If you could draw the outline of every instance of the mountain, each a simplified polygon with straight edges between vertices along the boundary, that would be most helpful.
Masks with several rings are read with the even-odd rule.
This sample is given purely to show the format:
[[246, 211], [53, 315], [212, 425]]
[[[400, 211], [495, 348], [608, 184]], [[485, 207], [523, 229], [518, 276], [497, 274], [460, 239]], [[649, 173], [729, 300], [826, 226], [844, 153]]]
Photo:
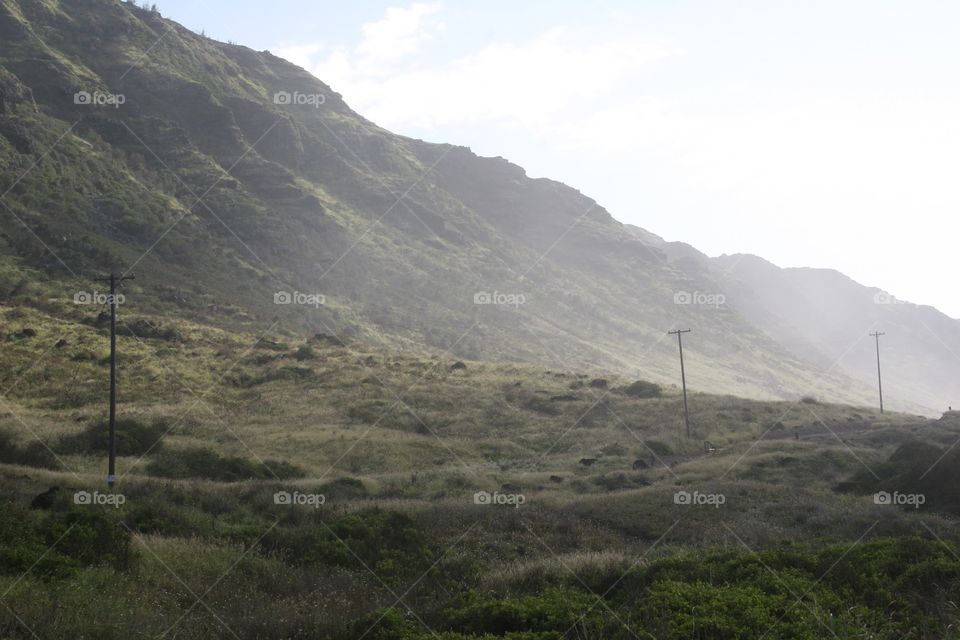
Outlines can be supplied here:
[[905, 302], [878, 288], [862, 285], [836, 270], [807, 268], [781, 268], [758, 256], [746, 254], [723, 255], [711, 258], [685, 243], [669, 242], [644, 230], [633, 227], [633, 232], [664, 252], [671, 264], [697, 276], [702, 281], [710, 281], [745, 318], [797, 357], [828, 370], [835, 370], [871, 386], [877, 385], [876, 343], [869, 333], [880, 332], [881, 364], [886, 405], [934, 413], [957, 404], [960, 397], [960, 322], [931, 307]]
[[[559, 182], [528, 178], [523, 169], [503, 159], [479, 157], [464, 147], [429, 143], [392, 134], [354, 112], [334, 89], [280, 57], [208, 39], [133, 3], [113, 1], [0, 0], [0, 216], [0, 301], [82, 321], [98, 309], [72, 303], [104, 288], [93, 278], [111, 269], [136, 275], [125, 287], [125, 310], [152, 319], [187, 318], [227, 330], [274, 330], [295, 335], [328, 334], [340, 340], [453, 354], [462, 358], [540, 362], [559, 369], [611, 370], [673, 384], [678, 377], [677, 349], [666, 330], [691, 327], [685, 346], [688, 382], [694, 389], [764, 398], [797, 398], [807, 393], [835, 401], [874, 402], [875, 391], [862, 366], [832, 367], [832, 355], [873, 325], [850, 314], [845, 323], [795, 331], [803, 319], [820, 318], [746, 265], [731, 266], [617, 221], [598, 202]], [[921, 348], [889, 339], [900, 378], [891, 379], [890, 407], [933, 414], [957, 388], [934, 383], [957, 369], [938, 355], [937, 368], [928, 368], [933, 340], [926, 337]], [[957, 322], [923, 316], [949, 348], [960, 353]], [[920, 311], [904, 305], [896, 311], [914, 328]], [[865, 308], [844, 306], [840, 313], [863, 313]]]
[[866, 333], [880, 331], [881, 364], [885, 396], [897, 399], [909, 398], [922, 406], [943, 408], [951, 403], [957, 405], [960, 398], [960, 323], [933, 308], [903, 301], [879, 289], [865, 286], [834, 270], [802, 268], [782, 269], [754, 256], [722, 256], [714, 260], [729, 276], [731, 290], [742, 303], [738, 306], [746, 317], [798, 356], [817, 362], [835, 364], [839, 370], [866, 382], [874, 382], [877, 376], [875, 343]]

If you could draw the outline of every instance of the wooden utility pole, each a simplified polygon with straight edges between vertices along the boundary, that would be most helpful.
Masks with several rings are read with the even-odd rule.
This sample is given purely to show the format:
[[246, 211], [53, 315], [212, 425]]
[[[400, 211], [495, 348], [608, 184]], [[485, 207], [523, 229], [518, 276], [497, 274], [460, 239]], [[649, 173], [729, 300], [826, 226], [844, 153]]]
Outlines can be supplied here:
[[880, 409], [881, 415], [884, 411], [883, 402], [882, 381], [880, 363], [879, 341], [879, 337], [886, 334], [883, 332], [875, 332], [870, 334], [871, 336], [875, 337], [876, 345], [877, 366]]
[[134, 275], [117, 275], [111, 272], [108, 278], [103, 279], [109, 281], [110, 287], [110, 296], [108, 301], [110, 305], [110, 385], [109, 418], [108, 463], [107, 485], [112, 488], [116, 481], [115, 468], [116, 446], [116, 331], [117, 305], [117, 286], [126, 280], [134, 280]]
[[684, 407], [684, 415], [687, 438], [691, 437], [686, 386], [685, 379], [685, 374], [682, 345], [682, 334], [691, 332], [690, 328], [683, 330], [679, 329], [677, 330], [668, 331], [668, 335], [677, 335], [680, 357], [682, 383]]

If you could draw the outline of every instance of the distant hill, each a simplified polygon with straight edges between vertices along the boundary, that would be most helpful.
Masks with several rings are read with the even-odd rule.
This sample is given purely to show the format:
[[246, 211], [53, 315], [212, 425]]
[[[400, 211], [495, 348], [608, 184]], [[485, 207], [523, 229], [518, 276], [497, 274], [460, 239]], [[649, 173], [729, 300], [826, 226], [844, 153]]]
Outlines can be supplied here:
[[878, 288], [863, 286], [836, 270], [805, 268], [781, 268], [758, 256], [746, 254], [725, 255], [711, 258], [687, 244], [667, 241], [634, 227], [634, 233], [665, 253], [671, 265], [711, 284], [747, 320], [797, 357], [823, 368], [841, 372], [875, 389], [877, 382], [875, 341], [867, 334], [881, 330], [881, 361], [886, 405], [904, 410], [919, 410], [930, 415], [938, 415], [949, 406], [960, 406], [960, 322], [931, 307], [902, 301]]
[[[298, 335], [323, 333], [366, 343], [445, 351], [466, 358], [540, 362], [559, 369], [609, 369], [668, 383], [678, 380], [677, 348], [665, 332], [678, 326], [693, 328], [686, 348], [688, 381], [694, 389], [759, 397], [795, 398], [809, 394], [837, 401], [874, 402], [867, 342], [856, 342], [877, 317], [913, 327], [908, 338], [889, 325], [890, 407], [932, 413], [957, 395], [957, 361], [943, 357], [944, 347], [960, 354], [960, 325], [933, 311], [907, 306], [854, 305], [838, 285], [812, 304], [813, 276], [715, 260], [617, 221], [596, 201], [561, 183], [527, 177], [523, 169], [501, 158], [483, 158], [462, 147], [428, 143], [392, 134], [355, 113], [331, 87], [275, 55], [205, 38], [132, 3], [116, 1], [0, 0], [0, 258], [0, 302], [61, 312], [77, 293], [103, 289], [90, 278], [109, 268], [136, 272], [125, 303], [138, 313], [185, 317], [229, 330], [273, 327]], [[840, 368], [831, 365], [838, 352], [857, 343]], [[807, 300], [784, 293], [779, 281], [797, 289]]]

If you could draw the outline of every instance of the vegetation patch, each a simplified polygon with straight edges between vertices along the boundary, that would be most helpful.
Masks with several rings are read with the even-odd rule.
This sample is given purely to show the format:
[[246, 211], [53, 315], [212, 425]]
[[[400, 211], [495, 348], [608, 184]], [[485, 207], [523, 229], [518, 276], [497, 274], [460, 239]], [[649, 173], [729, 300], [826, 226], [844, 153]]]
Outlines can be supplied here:
[[221, 456], [212, 450], [200, 447], [193, 447], [181, 449], [166, 449], [148, 463], [147, 470], [151, 475], [169, 478], [201, 478], [219, 481], [230, 482], [250, 480], [287, 479], [304, 477], [304, 471], [291, 464], [283, 461], [267, 460], [261, 463], [238, 457]]

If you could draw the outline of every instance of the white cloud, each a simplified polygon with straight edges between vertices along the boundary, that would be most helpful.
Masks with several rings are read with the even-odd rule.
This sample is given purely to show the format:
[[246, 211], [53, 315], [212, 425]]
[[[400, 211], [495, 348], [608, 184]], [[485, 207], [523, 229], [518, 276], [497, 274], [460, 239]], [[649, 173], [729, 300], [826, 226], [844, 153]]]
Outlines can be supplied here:
[[276, 51], [276, 55], [304, 68], [310, 68], [315, 55], [321, 51], [322, 47], [320, 44], [309, 44], [305, 45], [279, 47]]
[[363, 38], [356, 46], [325, 51], [315, 44], [282, 49], [280, 54], [305, 67], [344, 96], [350, 105], [377, 123], [401, 132], [412, 127], [427, 129], [448, 125], [471, 124], [488, 121], [535, 130], [539, 135], [554, 136], [573, 118], [568, 112], [622, 88], [640, 68], [670, 53], [663, 46], [630, 40], [589, 42], [564, 28], [556, 28], [524, 42], [495, 42], [455, 59], [419, 66], [411, 58], [423, 45], [443, 32], [444, 26], [439, 19], [440, 5], [416, 3], [405, 9], [390, 8], [381, 20], [361, 26]]
[[331, 86], [351, 98], [347, 88], [360, 81], [383, 77], [395, 71], [394, 63], [415, 52], [424, 44], [443, 31], [445, 25], [435, 17], [443, 7], [439, 4], [415, 3], [406, 8], [388, 8], [382, 19], [361, 25], [362, 38], [356, 46], [351, 48], [339, 47], [331, 49], [319, 43], [311, 43], [277, 47], [276, 51], [278, 55], [306, 69]]
[[487, 120], [548, 131], [556, 127], [555, 116], [582, 101], [591, 101], [599, 94], [611, 91], [640, 67], [664, 55], [663, 48], [634, 42], [619, 42], [592, 44], [579, 42], [564, 29], [555, 29], [525, 43], [496, 43], [438, 67], [402, 72], [384, 78], [358, 77], [343, 78], [345, 93], [374, 120], [390, 127], [402, 128], [409, 125], [426, 128]]
[[363, 39], [356, 51], [359, 56], [375, 60], [393, 60], [412, 53], [418, 49], [421, 44], [443, 28], [442, 22], [429, 19], [441, 10], [441, 5], [437, 4], [415, 3], [407, 8], [389, 8], [382, 19], [362, 26]]

